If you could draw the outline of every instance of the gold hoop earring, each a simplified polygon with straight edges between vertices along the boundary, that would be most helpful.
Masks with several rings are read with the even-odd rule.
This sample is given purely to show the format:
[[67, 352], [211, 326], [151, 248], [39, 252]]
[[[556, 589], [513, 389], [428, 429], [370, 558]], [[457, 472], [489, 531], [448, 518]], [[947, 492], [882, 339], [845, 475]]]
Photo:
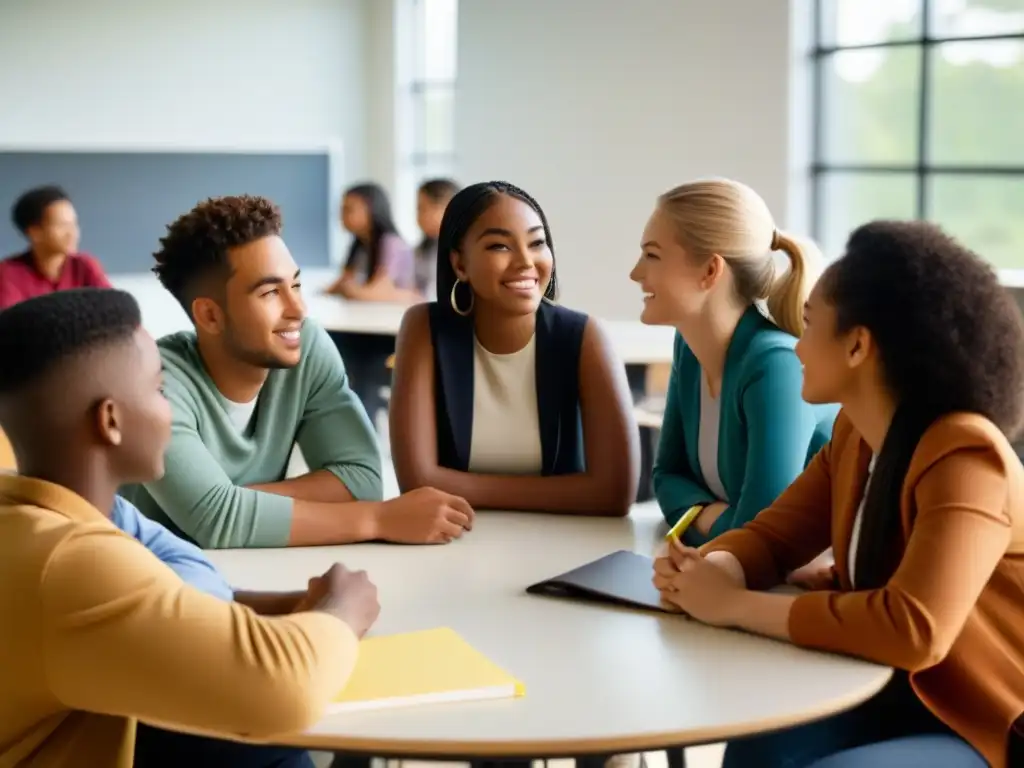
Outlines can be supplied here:
[[470, 315], [474, 307], [475, 301], [475, 296], [470, 287], [470, 292], [471, 300], [468, 307], [463, 311], [458, 305], [456, 293], [458, 286], [464, 281], [458, 280], [453, 284], [450, 296], [450, 303], [453, 310], [459, 315], [464, 317]]

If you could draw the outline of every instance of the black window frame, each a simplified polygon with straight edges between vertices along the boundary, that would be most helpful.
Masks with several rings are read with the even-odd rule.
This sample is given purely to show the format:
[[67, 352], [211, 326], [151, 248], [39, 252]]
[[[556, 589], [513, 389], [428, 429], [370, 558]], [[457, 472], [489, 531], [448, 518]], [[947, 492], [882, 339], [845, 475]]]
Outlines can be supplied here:
[[[836, 0], [813, 0], [813, 45], [811, 53], [812, 103], [812, 138], [810, 216], [812, 235], [818, 242], [822, 241], [825, 218], [824, 191], [825, 181], [830, 174], [889, 174], [914, 175], [916, 190], [915, 210], [917, 219], [927, 219], [929, 212], [929, 181], [935, 177], [964, 175], [977, 176], [1014, 176], [1024, 181], [1024, 165], [967, 165], [936, 163], [928, 161], [932, 92], [932, 51], [935, 46], [948, 43], [1017, 40], [1024, 42], [1024, 32], [970, 36], [933, 34], [932, 0], [920, 0], [920, 33], [912, 37], [858, 44], [826, 44], [825, 4]], [[918, 110], [916, 130], [916, 162], [901, 164], [856, 163], [831, 163], [825, 157], [825, 69], [831, 56], [843, 51], [917, 47], [921, 58], [918, 80]]]

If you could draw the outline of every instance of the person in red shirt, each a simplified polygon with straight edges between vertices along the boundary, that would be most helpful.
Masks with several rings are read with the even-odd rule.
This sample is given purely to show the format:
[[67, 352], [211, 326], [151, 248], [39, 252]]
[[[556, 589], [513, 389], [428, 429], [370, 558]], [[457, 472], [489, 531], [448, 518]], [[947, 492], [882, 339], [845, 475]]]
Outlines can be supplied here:
[[76, 212], [66, 192], [57, 186], [46, 186], [30, 190], [19, 198], [12, 209], [12, 218], [15, 225], [30, 243], [29, 251], [0, 260], [0, 310], [39, 295], [72, 288], [91, 287], [110, 288], [110, 283], [98, 261], [89, 255], [77, 252], [80, 234]]

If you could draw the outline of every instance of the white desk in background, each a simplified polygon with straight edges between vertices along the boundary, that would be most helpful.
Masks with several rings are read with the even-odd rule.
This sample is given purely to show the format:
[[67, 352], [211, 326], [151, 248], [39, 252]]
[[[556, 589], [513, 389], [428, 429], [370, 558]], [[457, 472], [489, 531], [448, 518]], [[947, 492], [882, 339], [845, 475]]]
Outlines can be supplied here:
[[524, 594], [525, 586], [622, 548], [650, 555], [665, 529], [655, 506], [637, 504], [630, 518], [606, 519], [500, 512], [479, 512], [473, 530], [452, 545], [415, 547], [374, 544], [298, 549], [211, 551], [207, 553], [236, 588], [266, 590], [304, 589], [309, 577], [323, 573], [335, 560], [367, 571], [379, 588], [382, 613], [373, 634], [387, 634], [448, 626], [526, 685], [526, 697], [501, 701], [428, 705], [328, 716], [308, 732], [282, 741], [289, 745], [391, 757], [475, 758], [564, 756], [641, 751], [721, 741], [800, 724], [848, 709], [876, 694], [890, 678], [890, 670], [858, 660], [813, 652], [743, 633], [711, 628], [679, 617]]
[[[337, 275], [337, 269], [308, 269], [303, 272], [303, 290], [308, 314], [330, 332], [396, 336], [406, 307], [399, 304], [347, 301], [339, 297], [324, 295], [323, 290]], [[181, 307], [151, 273], [110, 276], [114, 286], [132, 293], [139, 302], [142, 309], [144, 327], [155, 337], [193, 328], [191, 323]], [[667, 327], [648, 326], [636, 321], [601, 321], [611, 337], [614, 348], [626, 365], [640, 366], [671, 362], [674, 330]]]

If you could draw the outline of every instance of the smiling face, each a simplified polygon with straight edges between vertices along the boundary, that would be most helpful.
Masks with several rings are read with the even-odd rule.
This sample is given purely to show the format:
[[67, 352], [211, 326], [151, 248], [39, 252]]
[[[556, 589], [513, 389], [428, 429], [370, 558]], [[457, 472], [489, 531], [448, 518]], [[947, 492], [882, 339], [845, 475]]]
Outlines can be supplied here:
[[275, 234], [229, 250], [228, 259], [231, 273], [224, 287], [223, 303], [207, 298], [197, 298], [193, 305], [193, 313], [198, 327], [207, 334], [217, 336], [230, 355], [251, 365], [266, 368], [289, 368], [299, 364], [301, 357], [301, 331], [305, 314], [298, 268], [283, 240]]
[[536, 312], [550, 280], [554, 263], [541, 218], [527, 203], [511, 196], [500, 193], [467, 231], [458, 250], [451, 253], [451, 262], [458, 279], [469, 283], [474, 293], [475, 306], [492, 308], [504, 314], [521, 315]]
[[677, 240], [672, 222], [659, 210], [655, 210], [645, 227], [641, 240], [641, 254], [629, 277], [639, 285], [644, 295], [641, 322], [654, 325], [678, 325], [700, 312], [706, 295], [716, 282], [723, 266], [720, 257], [714, 256], [702, 263], [687, 253]]
[[796, 345], [796, 353], [803, 367], [802, 398], [812, 404], [844, 402], [849, 393], [857, 389], [860, 380], [874, 375], [874, 344], [869, 330], [858, 326], [845, 331], [837, 331], [837, 310], [826, 300], [824, 280], [817, 283], [809, 296], [804, 313], [805, 330]]

